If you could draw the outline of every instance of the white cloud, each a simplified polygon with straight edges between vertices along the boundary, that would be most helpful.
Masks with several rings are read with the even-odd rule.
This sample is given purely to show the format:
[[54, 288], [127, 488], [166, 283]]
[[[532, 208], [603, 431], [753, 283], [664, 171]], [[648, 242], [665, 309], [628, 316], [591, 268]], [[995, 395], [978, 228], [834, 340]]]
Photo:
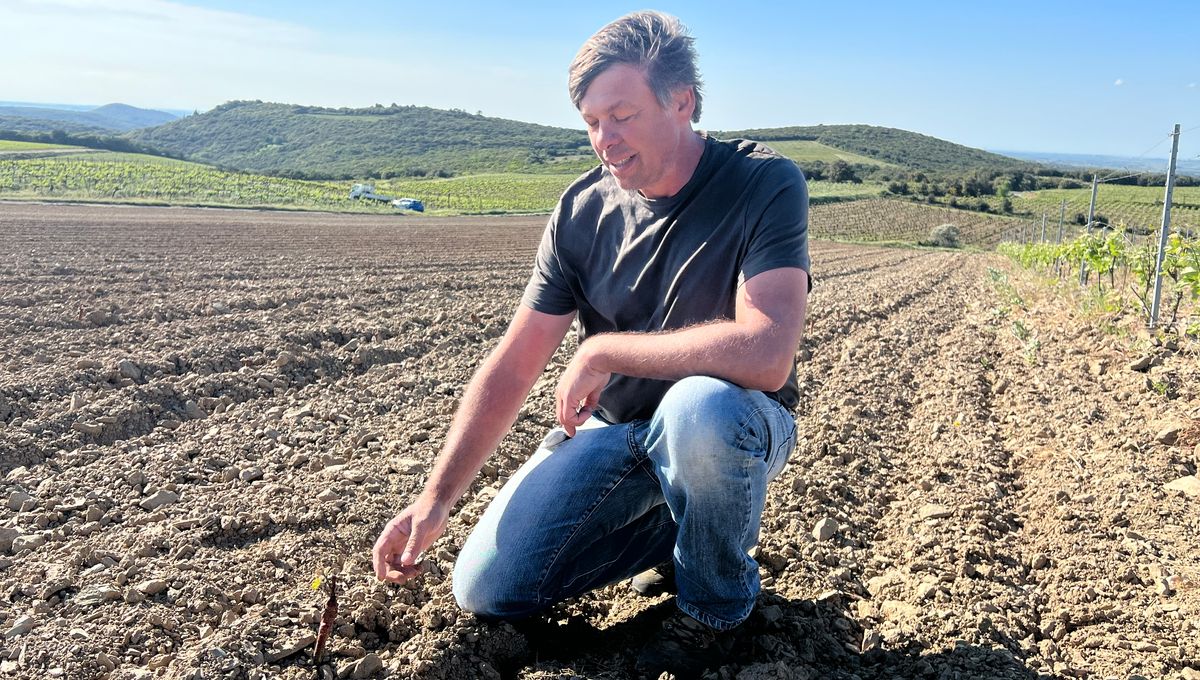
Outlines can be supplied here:
[[1191, 82], [1193, 83], [1189, 83], [1187, 87], [1190, 88], [1195, 88], [1197, 87], [1197, 83], [1195, 82]]
[[1120, 78], [1119, 78], [1114, 82], [1114, 86], [1119, 86], [1117, 87], [1124, 85], [1124, 80]]

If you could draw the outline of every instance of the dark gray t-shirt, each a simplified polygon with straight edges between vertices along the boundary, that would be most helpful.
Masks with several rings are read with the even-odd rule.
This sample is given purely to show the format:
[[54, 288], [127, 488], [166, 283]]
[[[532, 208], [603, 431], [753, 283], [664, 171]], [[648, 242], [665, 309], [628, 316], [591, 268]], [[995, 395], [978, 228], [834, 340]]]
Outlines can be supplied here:
[[[536, 311], [557, 315], [578, 311], [580, 343], [591, 335], [609, 332], [654, 332], [672, 330], [716, 320], [734, 319], [737, 288], [746, 280], [771, 269], [790, 267], [811, 270], [807, 244], [808, 193], [803, 175], [793, 162], [758, 143], [743, 140], [721, 141], [706, 137], [704, 152], [690, 181], [674, 197], [649, 200], [637, 192], [624, 190], [602, 166], [585, 174], [564, 192], [546, 228], [522, 303]], [[615, 375], [601, 394], [598, 415], [612, 423], [649, 418], [672, 382]], [[783, 388], [769, 395], [790, 409], [799, 402], [795, 367]]]

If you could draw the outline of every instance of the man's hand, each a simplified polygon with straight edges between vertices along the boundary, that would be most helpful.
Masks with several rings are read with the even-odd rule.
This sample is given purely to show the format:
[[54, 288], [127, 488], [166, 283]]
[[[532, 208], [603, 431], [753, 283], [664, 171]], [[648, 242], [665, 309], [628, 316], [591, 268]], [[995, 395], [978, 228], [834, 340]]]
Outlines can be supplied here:
[[595, 369], [589, 365], [589, 356], [584, 344], [566, 368], [559, 382], [556, 392], [556, 411], [557, 419], [568, 435], [574, 437], [577, 427], [586, 422], [599, 402], [601, 392], [611, 378], [611, 373]]
[[378, 579], [401, 584], [421, 574], [418, 558], [445, 530], [448, 519], [448, 509], [445, 505], [422, 496], [387, 523], [374, 545], [373, 552], [373, 565]]

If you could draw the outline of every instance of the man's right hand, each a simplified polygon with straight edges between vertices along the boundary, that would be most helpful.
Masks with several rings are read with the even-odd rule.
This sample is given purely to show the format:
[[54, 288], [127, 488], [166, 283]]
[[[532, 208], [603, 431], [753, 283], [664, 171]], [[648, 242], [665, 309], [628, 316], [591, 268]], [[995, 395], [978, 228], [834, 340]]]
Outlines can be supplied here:
[[421, 574], [422, 570], [418, 560], [420, 556], [444, 531], [447, 525], [449, 510], [444, 504], [427, 498], [422, 494], [417, 500], [389, 521], [382, 531], [373, 547], [373, 563], [377, 579], [401, 584]]

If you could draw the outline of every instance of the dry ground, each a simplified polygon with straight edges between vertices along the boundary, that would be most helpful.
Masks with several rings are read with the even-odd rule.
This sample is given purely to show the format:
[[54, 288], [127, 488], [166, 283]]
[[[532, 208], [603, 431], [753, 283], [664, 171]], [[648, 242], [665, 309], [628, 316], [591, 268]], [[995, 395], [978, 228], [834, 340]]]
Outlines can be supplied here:
[[[618, 584], [551, 613], [560, 635], [534, 636], [458, 613], [448, 592], [457, 548], [490, 497], [551, 425], [552, 390], [568, 346], [536, 387], [513, 432], [457, 509], [447, 536], [431, 549], [426, 577], [403, 588], [378, 583], [369, 572], [368, 550], [382, 523], [418, 490], [472, 369], [499, 337], [523, 287], [541, 227], [540, 218], [435, 219], [0, 203], [0, 634], [0, 677], [312, 678], [311, 642], [323, 597], [309, 587], [317, 573], [340, 575], [341, 611], [331, 645], [337, 673], [355, 677], [625, 678], [637, 646], [671, 603], [636, 599]], [[1200, 376], [1195, 345], [1159, 344], [1014, 272], [997, 256], [815, 243], [812, 313], [801, 360], [800, 444], [771, 491], [759, 550], [765, 593], [720, 678], [1200, 678], [1200, 497], [1163, 486], [1195, 473], [1200, 443]], [[829, 518], [838, 531], [820, 541], [813, 528]]]

